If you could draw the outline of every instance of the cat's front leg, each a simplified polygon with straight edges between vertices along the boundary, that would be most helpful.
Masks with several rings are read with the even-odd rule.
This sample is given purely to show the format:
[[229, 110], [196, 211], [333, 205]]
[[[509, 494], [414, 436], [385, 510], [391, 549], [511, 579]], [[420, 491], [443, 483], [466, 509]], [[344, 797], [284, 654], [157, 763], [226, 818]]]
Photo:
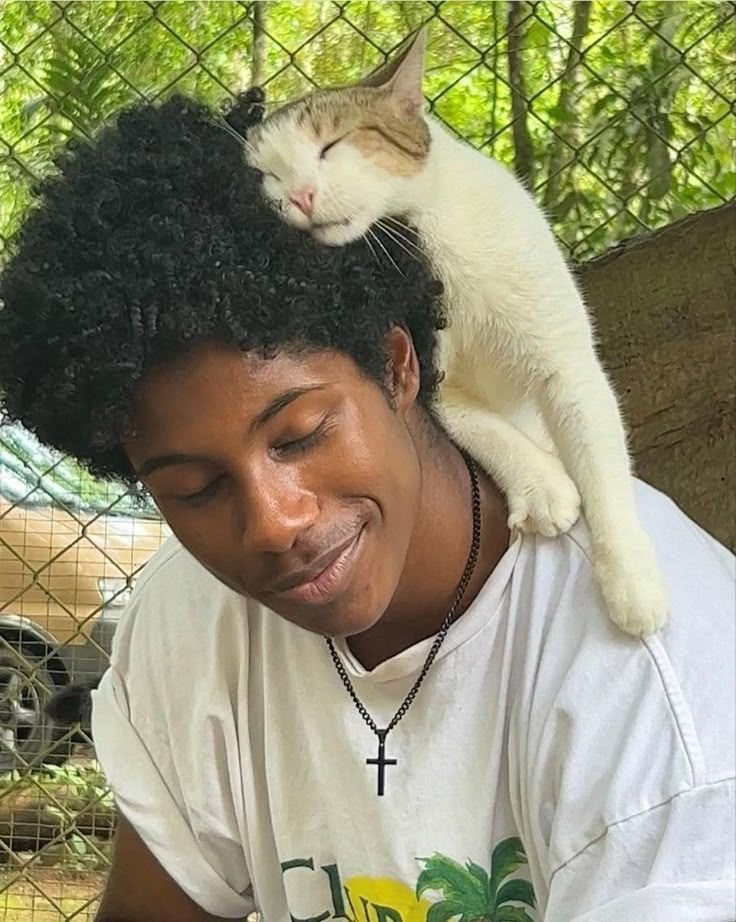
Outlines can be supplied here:
[[445, 386], [442, 390], [440, 410], [445, 427], [455, 442], [469, 453], [491, 476], [506, 498], [508, 509], [508, 526], [513, 531], [538, 533], [548, 537], [554, 537], [569, 530], [580, 515], [580, 498], [577, 488], [557, 457], [541, 448], [504, 418], [488, 409], [462, 389]]
[[539, 391], [540, 405], [547, 425], [562, 459], [579, 488], [592, 540], [595, 573], [612, 620], [630, 634], [645, 635], [660, 629], [666, 620], [669, 606], [667, 589], [658, 564], [654, 548], [639, 519], [624, 429], [615, 394], [592, 348], [580, 350], [574, 363], [569, 361], [548, 377]]

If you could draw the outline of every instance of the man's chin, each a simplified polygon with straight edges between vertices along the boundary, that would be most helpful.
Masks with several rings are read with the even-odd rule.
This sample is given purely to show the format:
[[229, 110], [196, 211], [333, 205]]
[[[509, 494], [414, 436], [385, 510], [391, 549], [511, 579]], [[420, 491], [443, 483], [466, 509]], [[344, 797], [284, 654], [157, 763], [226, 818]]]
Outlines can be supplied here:
[[313, 611], [287, 610], [283, 607], [278, 612], [275, 605], [271, 609], [276, 614], [300, 628], [323, 637], [335, 639], [352, 637], [361, 634], [375, 626], [380, 617], [352, 607], [348, 604], [338, 607], [326, 606], [324, 610]]

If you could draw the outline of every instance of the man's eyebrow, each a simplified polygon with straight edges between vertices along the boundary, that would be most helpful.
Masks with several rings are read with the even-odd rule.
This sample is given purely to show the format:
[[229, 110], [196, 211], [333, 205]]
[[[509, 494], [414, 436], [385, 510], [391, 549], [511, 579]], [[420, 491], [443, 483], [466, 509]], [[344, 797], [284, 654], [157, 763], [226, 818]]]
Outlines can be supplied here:
[[172, 466], [206, 462], [204, 457], [196, 454], [174, 453], [152, 457], [144, 462], [139, 469], [135, 472], [137, 477], [142, 478], [162, 468]]
[[304, 394], [325, 389], [326, 385], [322, 384], [316, 384], [291, 388], [277, 395], [254, 419], [250, 425], [250, 430], [253, 431], [267, 422], [271, 419], [283, 409]]
[[[319, 384], [291, 388], [282, 392], [272, 399], [266, 407], [254, 418], [249, 427], [251, 432], [263, 425], [298, 398], [304, 394], [324, 389], [327, 385]], [[137, 477], [142, 478], [162, 468], [172, 466], [208, 462], [207, 458], [201, 455], [186, 453], [172, 453], [153, 457], [145, 461], [136, 472]]]

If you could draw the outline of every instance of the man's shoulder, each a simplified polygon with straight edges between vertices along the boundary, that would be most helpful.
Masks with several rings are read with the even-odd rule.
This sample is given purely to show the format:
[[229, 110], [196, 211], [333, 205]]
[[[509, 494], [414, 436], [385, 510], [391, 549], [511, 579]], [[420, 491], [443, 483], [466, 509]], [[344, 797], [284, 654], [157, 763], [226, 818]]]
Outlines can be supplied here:
[[594, 578], [590, 539], [584, 521], [559, 539], [526, 538], [514, 574], [515, 612], [518, 681], [509, 743], [522, 770], [531, 810], [550, 849], [552, 865], [559, 867], [608, 830], [635, 816], [642, 816], [693, 791], [717, 787], [733, 776], [736, 738], [734, 733], [736, 592], [733, 556], [692, 522], [666, 497], [643, 484], [636, 487], [643, 524], [655, 545], [671, 595], [671, 617], [661, 633], [642, 640], [624, 634], [610, 620]]
[[[670, 594], [670, 612], [668, 621], [662, 631], [648, 639], [633, 642], [642, 654], [660, 659], [657, 668], [663, 679], [663, 688], [669, 691], [669, 684], [664, 681], [664, 672], [671, 669], [671, 679], [681, 684], [687, 698], [701, 703], [721, 701], [726, 705], [725, 695], [734, 682], [733, 652], [736, 642], [736, 559], [732, 553], [688, 517], [670, 498], [648, 485], [637, 482], [637, 497], [641, 520], [654, 545]], [[579, 523], [567, 538], [586, 559], [580, 571], [587, 570], [582, 582], [592, 578], [590, 539], [585, 523]], [[600, 599], [599, 613], [615, 636], [624, 636], [607, 622], [607, 613]]]
[[[661, 632], [643, 640], [628, 636], [611, 623], [594, 579], [589, 536], [583, 521], [567, 535], [555, 540], [533, 539], [523, 557], [517, 593], [525, 613], [524, 673], [527, 696], [525, 712], [542, 771], [559, 780], [558, 797], [587, 798], [599, 785], [607, 790], [607, 823], [648, 808], [694, 786], [718, 781], [734, 772], [733, 704], [736, 688], [733, 650], [736, 644], [736, 571], [733, 555], [700, 529], [668, 497], [641, 483], [637, 488], [641, 519], [655, 545], [671, 595], [670, 619]], [[628, 781], [637, 775], [648, 781], [634, 790]]]
[[167, 593], [171, 587], [181, 585], [182, 579], [187, 586], [216, 579], [189, 554], [175, 536], [170, 536], [146, 563], [136, 583], [131, 602], [157, 595]]
[[[241, 635], [247, 632], [248, 613], [251, 603], [224, 585], [192, 556], [174, 537], [168, 539], [144, 567], [116, 632], [113, 646], [112, 663], [125, 674], [134, 659], [138, 662], [155, 661], [162, 668], [167, 664], [175, 667], [178, 657], [191, 664], [202, 661], [211, 646], [213, 656], [222, 645], [223, 632]], [[244, 638], [239, 636], [238, 643], [244, 642]]]
[[[670, 618], [662, 634], [668, 647], [690, 646], [693, 634], [716, 637], [722, 631], [733, 631], [736, 603], [736, 559], [732, 553], [688, 517], [669, 497], [643, 482], [637, 482], [637, 498], [641, 521], [653, 544], [671, 596]], [[532, 539], [526, 550], [531, 562], [537, 597], [544, 610], [542, 615], [552, 622], [577, 617], [574, 608], [588, 611], [587, 627], [608, 622], [608, 616], [594, 578], [592, 541], [585, 521], [581, 519], [568, 533], [557, 539]]]

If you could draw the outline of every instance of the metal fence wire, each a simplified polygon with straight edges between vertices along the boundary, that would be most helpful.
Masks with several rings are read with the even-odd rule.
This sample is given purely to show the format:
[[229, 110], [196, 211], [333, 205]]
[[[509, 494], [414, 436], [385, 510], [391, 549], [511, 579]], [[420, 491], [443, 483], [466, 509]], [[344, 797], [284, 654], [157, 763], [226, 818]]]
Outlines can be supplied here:
[[[265, 87], [270, 106], [316, 87], [351, 82], [374, 68], [423, 21], [430, 26], [425, 91], [430, 110], [461, 138], [515, 169], [541, 201], [572, 260], [584, 260], [627, 238], [659, 227], [687, 214], [724, 203], [736, 194], [734, 159], [736, 76], [736, 4], [721, 2], [333, 2], [209, 2], [202, 0], [155, 2], [6, 2], [0, 6], [0, 267], [31, 199], [32, 182], [52, 169], [53, 156], [71, 136], [91, 136], [125, 106], [182, 91], [218, 105], [255, 82]], [[0, 420], [0, 912], [5, 921], [92, 919], [109, 860], [115, 810], [89, 734], [89, 688], [105, 667], [116, 625], [134, 579], [167, 533], [152, 506], [116, 486], [96, 482], [70, 459], [58, 457], [20, 429]], [[45, 711], [51, 696], [63, 688], [67, 697], [56, 700], [55, 721]]]

